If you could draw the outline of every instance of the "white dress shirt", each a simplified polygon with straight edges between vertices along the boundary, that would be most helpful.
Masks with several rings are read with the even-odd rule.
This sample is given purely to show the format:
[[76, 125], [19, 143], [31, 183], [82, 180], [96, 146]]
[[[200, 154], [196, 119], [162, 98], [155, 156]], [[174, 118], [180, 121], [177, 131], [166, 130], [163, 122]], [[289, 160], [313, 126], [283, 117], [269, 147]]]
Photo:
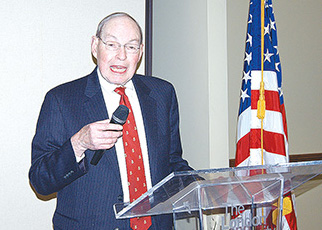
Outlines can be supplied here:
[[[132, 81], [130, 80], [123, 86], [126, 87], [125, 92], [129, 99], [133, 112], [138, 132], [139, 139], [142, 153], [144, 166], [147, 185], [147, 189], [150, 189], [152, 186], [148, 154], [144, 125], [140, 106], [138, 98]], [[97, 69], [99, 80], [102, 90], [104, 99], [108, 113], [110, 118], [119, 105], [121, 95], [113, 91], [119, 86], [110, 83], [103, 78], [100, 73], [99, 69]], [[122, 185], [124, 202], [129, 202], [130, 200], [126, 164], [122, 137], [117, 140], [115, 145], [119, 167]]]

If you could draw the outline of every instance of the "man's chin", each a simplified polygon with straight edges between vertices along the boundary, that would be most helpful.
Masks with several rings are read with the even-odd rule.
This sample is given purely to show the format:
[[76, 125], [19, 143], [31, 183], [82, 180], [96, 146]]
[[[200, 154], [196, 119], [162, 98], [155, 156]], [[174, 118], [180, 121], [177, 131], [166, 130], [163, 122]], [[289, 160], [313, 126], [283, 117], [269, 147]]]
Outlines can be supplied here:
[[118, 77], [114, 77], [112, 78], [105, 78], [105, 81], [106, 79], [109, 83], [117, 85], [125, 85], [131, 78]]

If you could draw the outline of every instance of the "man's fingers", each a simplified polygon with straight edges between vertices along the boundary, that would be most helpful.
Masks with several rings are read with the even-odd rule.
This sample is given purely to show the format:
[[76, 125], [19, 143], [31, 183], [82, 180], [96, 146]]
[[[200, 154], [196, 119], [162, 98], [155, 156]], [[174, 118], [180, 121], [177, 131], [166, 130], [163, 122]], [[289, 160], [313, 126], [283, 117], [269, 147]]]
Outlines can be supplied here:
[[107, 120], [98, 121], [91, 124], [91, 125], [93, 129], [97, 129], [99, 131], [105, 131], [112, 130], [121, 131], [123, 128], [123, 126], [119, 124], [114, 124], [109, 122], [111, 121], [109, 119], [105, 119]]
[[112, 139], [117, 139], [123, 135], [121, 134], [123, 134], [121, 130], [120, 131], [114, 130], [108, 130], [100, 132], [100, 135], [97, 136], [97, 139], [104, 139], [102, 140], [107, 139], [105, 140]]
[[108, 130], [113, 131], [121, 131], [123, 130], [123, 126], [122, 125], [109, 123], [106, 127], [107, 128], [103, 131], [110, 131]]
[[[98, 121], [87, 125], [82, 128], [73, 139], [73, 142], [76, 147], [82, 150], [90, 149], [94, 150], [103, 149], [107, 149], [113, 147], [119, 137], [121, 137], [123, 128], [122, 125], [116, 124], [111, 124], [109, 119], [106, 120]], [[77, 147], [76, 144], [80, 145], [80, 147]]]

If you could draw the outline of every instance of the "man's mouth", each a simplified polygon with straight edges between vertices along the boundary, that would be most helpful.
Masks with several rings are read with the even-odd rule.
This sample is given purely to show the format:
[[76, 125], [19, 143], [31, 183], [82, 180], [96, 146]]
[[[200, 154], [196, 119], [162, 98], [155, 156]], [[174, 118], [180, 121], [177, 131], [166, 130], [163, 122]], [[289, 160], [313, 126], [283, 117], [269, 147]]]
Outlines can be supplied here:
[[127, 68], [123, 66], [113, 65], [114, 66], [110, 66], [111, 71], [114, 73], [122, 74], [126, 72]]

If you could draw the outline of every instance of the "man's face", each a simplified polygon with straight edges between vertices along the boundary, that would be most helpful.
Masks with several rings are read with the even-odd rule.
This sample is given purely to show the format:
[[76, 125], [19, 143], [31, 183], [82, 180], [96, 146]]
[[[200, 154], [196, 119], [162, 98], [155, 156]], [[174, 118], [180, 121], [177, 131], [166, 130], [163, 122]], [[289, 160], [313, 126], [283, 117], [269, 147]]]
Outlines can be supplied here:
[[[143, 44], [140, 45], [140, 34], [139, 29], [135, 23], [130, 19], [126, 17], [118, 17], [110, 19], [104, 26], [102, 30], [101, 39], [100, 39], [93, 35], [91, 48], [93, 56], [97, 59], [97, 64], [100, 71], [102, 75], [108, 82], [119, 85], [123, 85], [132, 78], [135, 72], [143, 52]], [[138, 53], [129, 53], [123, 45], [116, 51], [110, 51], [103, 42], [107, 42], [118, 43], [122, 45], [128, 44], [135, 45], [140, 47]]]

